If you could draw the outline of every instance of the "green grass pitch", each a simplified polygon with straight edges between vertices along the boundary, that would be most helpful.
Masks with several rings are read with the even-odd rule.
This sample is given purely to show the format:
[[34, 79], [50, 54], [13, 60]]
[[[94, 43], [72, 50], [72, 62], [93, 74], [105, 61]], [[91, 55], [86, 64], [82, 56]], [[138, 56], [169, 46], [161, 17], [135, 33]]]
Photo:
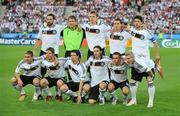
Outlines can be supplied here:
[[[138, 103], [136, 106], [128, 107], [124, 106], [119, 101], [116, 106], [112, 106], [111, 103], [106, 103], [104, 106], [84, 104], [79, 105], [66, 100], [62, 103], [57, 102], [56, 100], [52, 100], [51, 102], [47, 103], [43, 101], [32, 102], [32, 98], [34, 89], [31, 85], [26, 86], [25, 89], [28, 95], [27, 99], [23, 102], [18, 101], [19, 94], [10, 84], [10, 78], [13, 76], [15, 68], [17, 64], [23, 57], [24, 52], [27, 50], [31, 50], [33, 46], [9, 46], [1, 45], [0, 48], [0, 116], [44, 116], [48, 115], [53, 116], [132, 116], [179, 116], [180, 114], [180, 49], [170, 49], [160, 48], [159, 50], [161, 58], [161, 64], [163, 65], [164, 75], [164, 79], [160, 80], [159, 76], [156, 74], [155, 84], [156, 90], [154, 107], [151, 109], [146, 108], [147, 102], [148, 102], [148, 98], [147, 85], [145, 80], [141, 83], [139, 85], [137, 96]], [[86, 57], [87, 52], [87, 48], [82, 47], [83, 57]], [[60, 49], [60, 56], [64, 55], [63, 46]], [[122, 97], [118, 89], [118, 96], [121, 100]], [[152, 49], [150, 54], [154, 55], [154, 50]], [[54, 88], [52, 90], [54, 93]]]

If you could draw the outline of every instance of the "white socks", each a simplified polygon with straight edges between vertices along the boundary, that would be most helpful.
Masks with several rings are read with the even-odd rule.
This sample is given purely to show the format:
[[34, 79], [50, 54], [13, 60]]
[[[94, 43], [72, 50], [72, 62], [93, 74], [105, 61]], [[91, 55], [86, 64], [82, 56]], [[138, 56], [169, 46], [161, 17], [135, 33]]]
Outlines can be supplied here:
[[137, 93], [138, 83], [136, 82], [134, 83], [130, 83], [130, 85], [131, 97], [133, 101], [136, 101], [136, 91]]
[[100, 98], [104, 98], [104, 97], [106, 90], [106, 89], [101, 90], [99, 87], [99, 94], [100, 92], [99, 96]]
[[148, 88], [149, 100], [149, 104], [153, 104], [155, 92], [155, 87], [153, 83], [153, 81], [149, 82], [148, 83]]

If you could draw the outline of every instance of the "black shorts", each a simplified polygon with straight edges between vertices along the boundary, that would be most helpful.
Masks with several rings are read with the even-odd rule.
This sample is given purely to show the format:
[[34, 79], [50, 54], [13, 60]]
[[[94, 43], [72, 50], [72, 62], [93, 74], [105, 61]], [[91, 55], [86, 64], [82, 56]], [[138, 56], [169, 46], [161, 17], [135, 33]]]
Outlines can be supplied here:
[[50, 88], [54, 86], [57, 86], [57, 82], [58, 80], [62, 80], [64, 83], [64, 78], [52, 78], [48, 76], [47, 78], [46, 76], [46, 78], [49, 83], [48, 87], [49, 85], [49, 89]]
[[[99, 84], [93, 87], [91, 87], [89, 97], [89, 99], [92, 99], [97, 101], [99, 96]], [[102, 81], [105, 82], [108, 86], [109, 82], [107, 81]]]
[[[81, 83], [77, 82], [73, 82], [71, 81], [65, 84], [68, 86], [69, 90], [71, 90], [75, 92], [79, 90], [79, 84]], [[88, 84], [89, 84], [89, 81], [83, 83], [85, 84], [83, 85]]]
[[[131, 79], [141, 82], [144, 76], [145, 77], [148, 78], [146, 77], [150, 76], [147, 72], [139, 73], [133, 68], [131, 68]], [[152, 71], [154, 76], [153, 79], [154, 81], [155, 76], [155, 72], [153, 68], [150, 70]]]
[[128, 87], [129, 89], [129, 81], [127, 80], [124, 81], [119, 83], [113, 80], [111, 80], [110, 83], [114, 84], [115, 88], [115, 90], [119, 88], [121, 88], [122, 91], [123, 87]]
[[75, 92], [79, 90], [79, 82], [73, 82], [71, 81], [65, 84], [68, 86], [69, 90], [71, 90]]
[[25, 86], [29, 84], [33, 84], [34, 77], [35, 78], [39, 78], [41, 77], [31, 76], [20, 75], [20, 79], [22, 80], [23, 84], [23, 86]]

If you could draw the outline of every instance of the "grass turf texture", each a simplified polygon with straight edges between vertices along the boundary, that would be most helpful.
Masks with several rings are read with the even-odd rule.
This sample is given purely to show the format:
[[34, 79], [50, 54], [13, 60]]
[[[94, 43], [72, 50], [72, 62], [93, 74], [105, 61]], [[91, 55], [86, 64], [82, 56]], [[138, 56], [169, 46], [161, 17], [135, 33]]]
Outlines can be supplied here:
[[[31, 50], [33, 46], [9, 46], [1, 45], [0, 48], [0, 116], [30, 116], [34, 115], [35, 116], [43, 116], [47, 115], [56, 116], [99, 116], [131, 116], [129, 115], [138, 116], [179, 116], [180, 112], [180, 83], [179, 85], [180, 79], [180, 49], [166, 49], [162, 48], [160, 49], [161, 63], [163, 65], [164, 75], [164, 79], [160, 80], [159, 76], [156, 74], [155, 84], [156, 90], [154, 107], [151, 109], [146, 108], [148, 100], [147, 84], [145, 79], [139, 85], [137, 96], [138, 104], [135, 106], [127, 107], [118, 102], [117, 106], [112, 106], [111, 103], [106, 103], [104, 106], [84, 104], [79, 105], [66, 100], [62, 104], [55, 100], [50, 101], [52, 102], [46, 103], [43, 99], [42, 101], [32, 102], [33, 93], [34, 89], [31, 85], [26, 86], [25, 89], [28, 95], [27, 99], [23, 102], [18, 102], [19, 93], [11, 86], [9, 81], [13, 74], [16, 66], [19, 61], [23, 58], [23, 55], [26, 50]], [[82, 47], [83, 58], [86, 58], [87, 48]], [[60, 56], [64, 56], [63, 46], [60, 49]], [[120, 99], [123, 99], [119, 89], [117, 92]], [[154, 55], [154, 50], [152, 49], [150, 54]], [[54, 87], [52, 91], [54, 94]]]

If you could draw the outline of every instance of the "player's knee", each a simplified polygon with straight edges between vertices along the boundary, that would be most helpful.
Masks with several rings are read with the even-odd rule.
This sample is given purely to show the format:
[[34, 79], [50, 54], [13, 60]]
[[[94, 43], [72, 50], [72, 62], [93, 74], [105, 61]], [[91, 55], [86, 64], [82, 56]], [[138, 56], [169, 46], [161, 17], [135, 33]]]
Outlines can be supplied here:
[[62, 92], [66, 92], [68, 90], [68, 86], [66, 85], [64, 85], [60, 87], [60, 89]]
[[57, 86], [60, 88], [64, 83], [62, 80], [58, 80], [57, 82]]
[[14, 76], [13, 78], [11, 78], [10, 82], [12, 85], [16, 85], [17, 84], [17, 80]]
[[129, 92], [129, 88], [127, 87], [123, 87], [122, 91], [124, 94], [128, 94]]
[[47, 85], [49, 84], [48, 81], [46, 79], [42, 79], [40, 82], [40, 86], [43, 87], [49, 86]]
[[149, 75], [147, 78], [147, 82], [151, 82], [152, 80], [152, 79]]
[[114, 88], [114, 85], [111, 83], [108, 84], [108, 89], [110, 92], [114, 90], [115, 86]]
[[89, 84], [85, 84], [83, 87], [83, 91], [85, 92], [89, 92], [90, 88], [90, 85]]
[[102, 89], [106, 89], [107, 88], [107, 84], [105, 82], [101, 82], [99, 85], [99, 88]]
[[40, 79], [36, 78], [34, 79], [33, 80], [33, 85], [35, 86], [39, 86], [40, 84]]
[[90, 104], [95, 104], [96, 102], [97, 101], [93, 99], [89, 99], [88, 102]]

